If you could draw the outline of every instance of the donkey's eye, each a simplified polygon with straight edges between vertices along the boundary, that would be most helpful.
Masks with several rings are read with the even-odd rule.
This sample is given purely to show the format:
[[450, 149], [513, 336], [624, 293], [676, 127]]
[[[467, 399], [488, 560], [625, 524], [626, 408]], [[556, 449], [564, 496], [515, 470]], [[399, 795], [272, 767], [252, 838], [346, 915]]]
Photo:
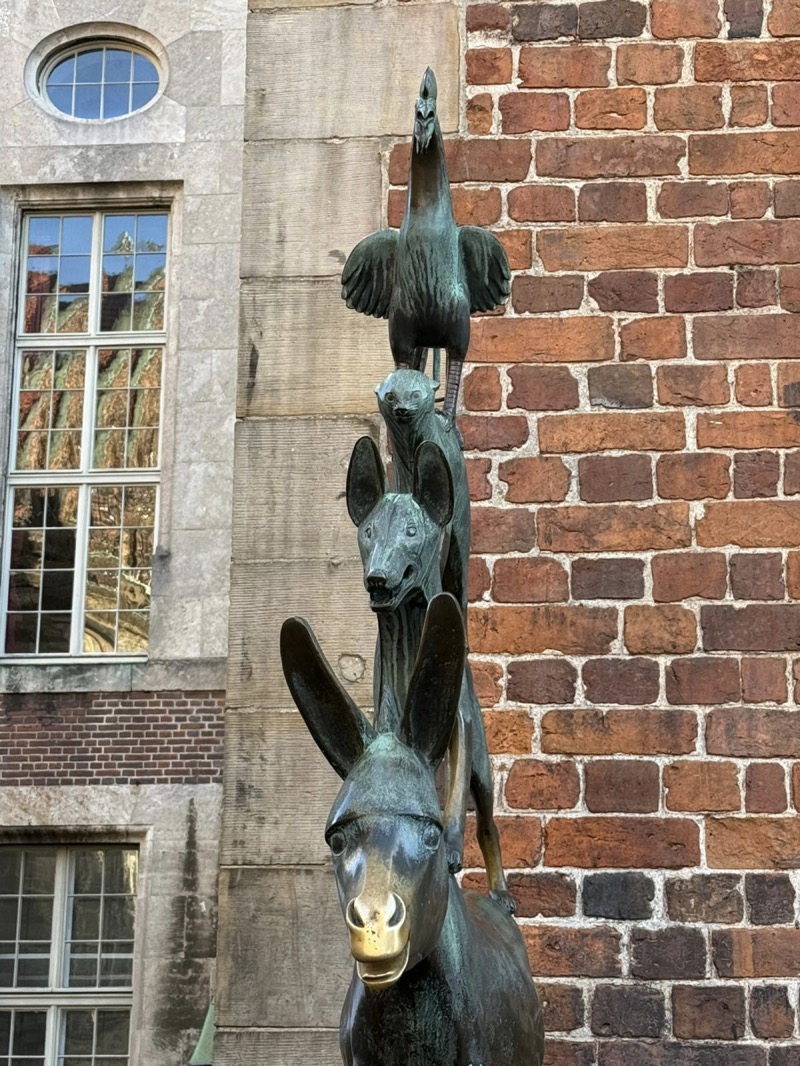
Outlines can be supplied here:
[[406, 534], [410, 537], [415, 537], [417, 534], [417, 528], [412, 525], [407, 527]]
[[329, 837], [329, 846], [333, 854], [337, 856], [342, 854], [345, 849], [346, 843], [346, 838], [344, 833], [340, 831], [336, 831]]
[[436, 825], [431, 823], [426, 826], [423, 832], [423, 842], [427, 848], [435, 849], [438, 847], [441, 837], [441, 829]]

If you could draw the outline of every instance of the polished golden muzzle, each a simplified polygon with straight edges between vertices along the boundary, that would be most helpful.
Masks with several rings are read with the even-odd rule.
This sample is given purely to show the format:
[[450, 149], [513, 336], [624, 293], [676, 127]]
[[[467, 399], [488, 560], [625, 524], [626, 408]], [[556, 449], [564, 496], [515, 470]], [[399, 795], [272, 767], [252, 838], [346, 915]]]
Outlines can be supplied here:
[[375, 987], [386, 987], [397, 981], [404, 971], [408, 962], [409, 950], [409, 924], [406, 906], [400, 897], [393, 892], [376, 896], [365, 892], [348, 902], [345, 913], [349, 933], [351, 953], [356, 960], [358, 975], [365, 984]]

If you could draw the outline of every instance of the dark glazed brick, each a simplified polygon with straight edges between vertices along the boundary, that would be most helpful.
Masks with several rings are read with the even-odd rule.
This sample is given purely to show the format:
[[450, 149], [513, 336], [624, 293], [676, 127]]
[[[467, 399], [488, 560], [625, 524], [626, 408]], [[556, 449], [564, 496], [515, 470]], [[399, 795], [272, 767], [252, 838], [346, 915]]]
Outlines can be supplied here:
[[736, 986], [675, 986], [673, 990], [673, 1029], [676, 1036], [683, 1039], [702, 1040], [739, 1040], [745, 1033], [745, 996], [743, 988]]
[[658, 294], [658, 276], [647, 271], [607, 271], [589, 281], [588, 289], [590, 297], [595, 301], [600, 309], [606, 311], [624, 311], [644, 313], [657, 313], [659, 309]]
[[[766, 1050], [762, 1047], [737, 1045], [665, 1043], [640, 1043], [632, 1041], [608, 1042], [598, 1044], [599, 1055], [596, 1066], [766, 1066]], [[800, 1060], [790, 1062], [786, 1060], [778, 1066], [800, 1066]], [[554, 1060], [553, 1066], [562, 1066]]]
[[725, 0], [724, 12], [728, 27], [728, 38], [739, 38], [758, 37], [762, 34], [763, 20], [763, 0]]
[[776, 496], [779, 477], [779, 456], [772, 452], [747, 452], [734, 455], [734, 496], [739, 499], [768, 498]]
[[665, 1022], [665, 1007], [663, 993], [658, 989], [645, 986], [627, 985], [602, 985], [596, 988], [592, 1002], [591, 1019], [591, 1031], [598, 1036], [642, 1037], [654, 1039], [662, 1034]]
[[769, 1066], [800, 1066], [800, 1047], [795, 1046], [791, 1047], [775, 1047], [770, 1049]]
[[792, 883], [787, 875], [755, 874], [748, 874], [745, 879], [745, 885], [750, 921], [755, 925], [769, 925], [788, 924], [794, 921], [795, 892]]
[[653, 703], [658, 698], [659, 684], [659, 665], [653, 660], [643, 658], [615, 659], [605, 658], [587, 661], [583, 667], [583, 677], [586, 699], [592, 703], [635, 705]]
[[776, 218], [800, 217], [800, 181], [796, 180], [778, 182], [775, 187], [775, 214]]
[[731, 589], [735, 598], [743, 600], [779, 600], [784, 598], [785, 592], [782, 555], [775, 553], [763, 553], [757, 554], [739, 553], [731, 557], [730, 566]]
[[554, 40], [560, 37], [573, 36], [577, 33], [578, 19], [577, 4], [556, 5], [552, 4], [527, 4], [514, 5], [512, 9], [512, 30], [514, 38], [519, 41], [533, 41]]
[[601, 40], [616, 37], [637, 37], [642, 33], [646, 20], [646, 6], [633, 0], [596, 0], [596, 2], [581, 3], [579, 11], [579, 35], [582, 39]]
[[584, 1023], [584, 1003], [582, 990], [578, 987], [569, 985], [541, 983], [537, 982], [537, 987], [543, 1006], [546, 1032], [569, 1032], [582, 1027]]
[[648, 980], [693, 980], [705, 977], [706, 969], [706, 949], [704, 937], [699, 929], [674, 927], [657, 931], [643, 930], [634, 930], [631, 939], [631, 976]]
[[701, 607], [701, 624], [703, 635], [704, 648], [709, 651], [726, 650], [756, 652], [800, 652], [800, 604], [755, 604], [739, 608], [725, 605]]
[[651, 407], [653, 403], [653, 383], [650, 367], [646, 365], [610, 365], [590, 368], [588, 374], [590, 401], [592, 406], [614, 409], [638, 409]]
[[699, 273], [669, 276], [665, 278], [665, 308], [667, 312], [688, 313], [729, 310], [733, 308], [733, 277], [730, 273]]
[[577, 674], [575, 667], [565, 659], [537, 659], [512, 661], [508, 668], [508, 699], [517, 702], [543, 704], [568, 704], [574, 700]]
[[565, 874], [555, 873], [516, 874], [512, 873], [508, 875], [509, 889], [517, 903], [517, 916], [526, 918], [547, 917], [568, 917], [574, 914], [576, 909], [576, 886], [574, 880]]
[[644, 920], [651, 917], [654, 894], [654, 886], [652, 880], [642, 873], [626, 873], [604, 873], [589, 875], [584, 880], [582, 894], [583, 911], [586, 916], [616, 920]]
[[632, 812], [647, 813], [658, 810], [659, 796], [659, 769], [657, 763], [641, 760], [618, 760], [592, 761], [585, 766], [586, 782], [585, 788], [587, 809], [594, 813]]
[[787, 1040], [793, 1035], [795, 1018], [793, 1009], [789, 1001], [787, 988], [782, 986], [767, 986], [765, 987], [755, 987], [751, 990], [750, 1005], [750, 1017], [754, 1035], [760, 1039], [773, 1040]]
[[579, 600], [616, 599], [640, 599], [644, 593], [644, 564], [642, 560], [636, 559], [606, 558], [576, 558], [572, 564], [572, 576], [571, 585], [573, 598]]
[[695, 875], [686, 879], [669, 879], [666, 884], [667, 905], [669, 917], [674, 921], [708, 923], [737, 923], [743, 919], [744, 905], [740, 887], [740, 877], [733, 875]]

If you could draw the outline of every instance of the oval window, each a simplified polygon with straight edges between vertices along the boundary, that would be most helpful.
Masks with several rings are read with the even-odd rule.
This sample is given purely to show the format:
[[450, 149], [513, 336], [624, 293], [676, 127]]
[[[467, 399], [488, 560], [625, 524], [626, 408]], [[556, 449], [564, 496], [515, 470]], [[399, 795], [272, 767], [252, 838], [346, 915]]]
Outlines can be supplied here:
[[147, 55], [120, 42], [93, 43], [60, 52], [44, 71], [43, 86], [47, 99], [61, 114], [80, 119], [97, 120], [119, 118], [141, 110], [157, 95], [160, 83], [159, 73], [154, 61]]

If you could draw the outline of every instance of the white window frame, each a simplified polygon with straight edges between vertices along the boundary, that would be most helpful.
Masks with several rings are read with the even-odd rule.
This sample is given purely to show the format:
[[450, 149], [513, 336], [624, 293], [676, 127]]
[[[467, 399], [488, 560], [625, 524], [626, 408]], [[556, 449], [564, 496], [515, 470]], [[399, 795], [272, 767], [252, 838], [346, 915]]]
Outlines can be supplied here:
[[[65, 1009], [127, 1009], [130, 1015], [128, 1060], [129, 1066], [133, 1063], [134, 1033], [134, 985], [136, 977], [136, 946], [140, 939], [142, 891], [142, 848], [140, 842], [99, 840], [95, 842], [85, 841], [79, 843], [50, 845], [56, 852], [56, 865], [53, 902], [52, 936], [48, 987], [33, 991], [28, 989], [22, 990], [0, 989], [0, 1009], [43, 1011], [47, 1013], [46, 1026], [45, 1053], [42, 1066], [57, 1066], [60, 1050], [61, 1023], [59, 1013]], [[66, 927], [68, 900], [69, 877], [73, 853], [80, 848], [93, 847], [99, 849], [122, 846], [137, 849], [138, 865], [136, 892], [136, 915], [134, 929], [134, 957], [131, 986], [111, 991], [102, 988], [69, 990], [63, 985], [64, 964], [66, 952]], [[0, 845], [30, 850], [47, 844], [0, 841]]]
[[[148, 653], [114, 652], [91, 654], [83, 653], [84, 606], [91, 488], [95, 486], [147, 485], [156, 488], [156, 501], [153, 532], [156, 545], [159, 530], [164, 434], [166, 365], [168, 356], [167, 329], [169, 312], [173, 215], [169, 203], [144, 206], [122, 200], [100, 205], [38, 207], [24, 210], [16, 259], [17, 265], [16, 305], [13, 311], [14, 330], [10, 428], [7, 455], [0, 581], [0, 664], [137, 662], [147, 661]], [[27, 235], [31, 217], [93, 216], [88, 312], [89, 327], [100, 324], [103, 215], [124, 214], [164, 214], [168, 215], [164, 297], [164, 329], [159, 331], [101, 332], [43, 334], [23, 333], [26, 281]], [[43, 486], [79, 486], [79, 496], [73, 593], [71, 646], [69, 653], [5, 653], [14, 488]], [[94, 404], [98, 348], [155, 347], [162, 348], [158, 465], [149, 469], [90, 470], [91, 444], [94, 438]], [[14, 471], [19, 412], [18, 396], [23, 351], [56, 350], [82, 347], [86, 352], [82, 433], [82, 468], [76, 471]]]

